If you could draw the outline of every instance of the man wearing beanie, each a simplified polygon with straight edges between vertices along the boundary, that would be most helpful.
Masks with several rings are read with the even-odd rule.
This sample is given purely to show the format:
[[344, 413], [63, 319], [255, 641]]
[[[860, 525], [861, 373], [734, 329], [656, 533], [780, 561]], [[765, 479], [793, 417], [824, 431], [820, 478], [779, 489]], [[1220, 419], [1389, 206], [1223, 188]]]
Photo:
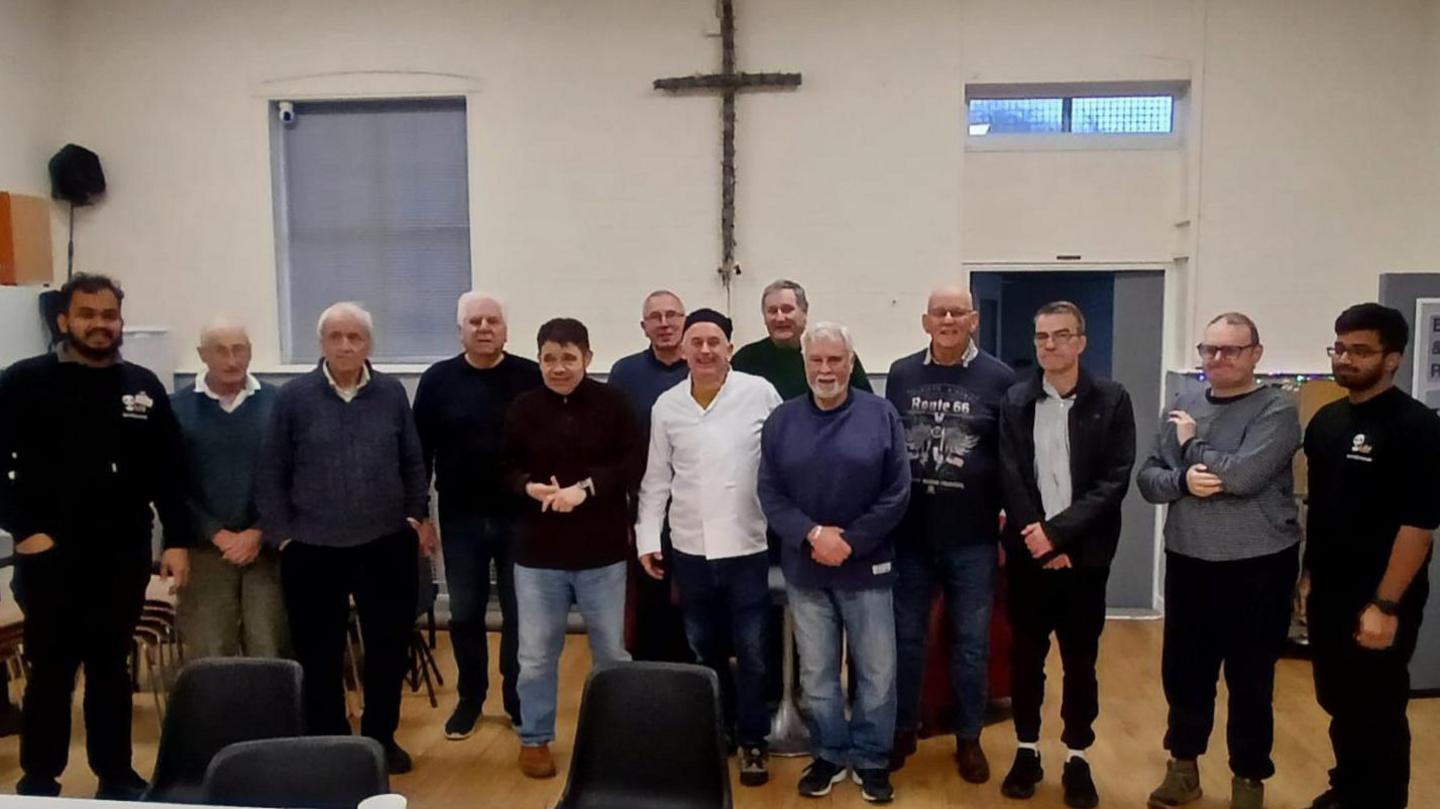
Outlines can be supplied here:
[[[711, 309], [700, 309], [686, 316], [680, 349], [689, 369], [688, 380], [660, 394], [652, 411], [648, 462], [640, 490], [636, 543], [641, 563], [650, 576], [660, 579], [668, 569], [678, 587], [687, 637], [700, 662], [716, 670], [722, 684], [727, 728], [735, 728], [740, 754], [741, 783], [756, 787], [768, 781], [765, 737], [770, 723], [765, 703], [769, 593], [766, 524], [757, 493], [761, 433], [766, 418], [782, 401], [772, 385], [762, 378], [730, 369], [732, 325], [730, 319]], [[661, 551], [661, 532], [668, 502], [672, 552]], [[739, 667], [732, 677], [728, 660], [732, 647]]]

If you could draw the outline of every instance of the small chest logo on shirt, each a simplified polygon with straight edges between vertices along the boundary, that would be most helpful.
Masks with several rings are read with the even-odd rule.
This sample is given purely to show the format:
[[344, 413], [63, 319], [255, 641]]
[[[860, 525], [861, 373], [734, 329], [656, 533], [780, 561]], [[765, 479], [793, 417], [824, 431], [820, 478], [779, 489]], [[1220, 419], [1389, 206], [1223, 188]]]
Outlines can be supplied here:
[[1368, 463], [1373, 462], [1373, 446], [1367, 442], [1367, 436], [1363, 433], [1357, 433], [1352, 439], [1350, 451], [1346, 454], [1347, 459], [1362, 461]]
[[123, 408], [122, 417], [141, 420], [148, 420], [149, 413], [155, 402], [145, 391], [134, 394], [126, 394], [121, 397]]
[[892, 562], [884, 562], [872, 566], [872, 574], [877, 576], [886, 574], [890, 572], [892, 568]]

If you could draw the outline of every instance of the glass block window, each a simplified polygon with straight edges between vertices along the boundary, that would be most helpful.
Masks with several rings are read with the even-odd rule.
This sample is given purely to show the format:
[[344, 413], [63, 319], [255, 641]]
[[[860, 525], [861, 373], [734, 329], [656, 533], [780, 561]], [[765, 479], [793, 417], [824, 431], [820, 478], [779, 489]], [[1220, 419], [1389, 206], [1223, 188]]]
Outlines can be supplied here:
[[1167, 134], [1173, 131], [1173, 96], [1154, 96], [1072, 98], [1070, 131], [1077, 133], [1136, 134]]

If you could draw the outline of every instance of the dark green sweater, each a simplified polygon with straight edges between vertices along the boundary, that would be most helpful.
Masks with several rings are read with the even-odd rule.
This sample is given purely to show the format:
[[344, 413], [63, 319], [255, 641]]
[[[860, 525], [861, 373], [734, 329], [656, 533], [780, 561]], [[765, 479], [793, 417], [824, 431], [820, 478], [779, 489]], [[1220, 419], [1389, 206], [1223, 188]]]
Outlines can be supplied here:
[[[767, 337], [744, 346], [735, 353], [731, 366], [736, 370], [760, 376], [771, 383], [783, 399], [787, 400], [809, 393], [803, 356], [800, 347], [785, 347], [778, 345]], [[867, 392], [873, 391], [860, 359], [856, 354], [851, 377], [851, 386]]]
[[173, 394], [171, 401], [184, 441], [190, 484], [187, 502], [198, 533], [197, 544], [207, 544], [219, 530], [242, 531], [253, 527], [259, 518], [254, 495], [256, 473], [276, 394], [275, 387], [263, 385], [246, 399], [233, 413], [226, 413], [217, 401], [191, 387]]

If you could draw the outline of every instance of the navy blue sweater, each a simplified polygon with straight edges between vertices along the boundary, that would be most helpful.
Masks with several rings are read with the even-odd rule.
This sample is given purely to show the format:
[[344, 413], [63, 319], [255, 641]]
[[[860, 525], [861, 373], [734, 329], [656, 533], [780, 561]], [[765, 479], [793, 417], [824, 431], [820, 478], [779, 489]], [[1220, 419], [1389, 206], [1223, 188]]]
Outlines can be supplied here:
[[968, 365], [945, 366], [924, 363], [927, 351], [923, 350], [894, 362], [887, 377], [886, 398], [895, 406], [905, 424], [913, 485], [909, 508], [897, 534], [897, 543], [905, 547], [940, 549], [999, 542], [999, 516], [1002, 506], [999, 458], [999, 419], [1006, 393], [1015, 382], [1014, 372], [998, 359], [981, 350]]
[[372, 370], [370, 380], [348, 404], [331, 388], [321, 366], [285, 385], [279, 390], [261, 464], [258, 491], [261, 527], [266, 543], [277, 544], [288, 538], [307, 544], [335, 547], [354, 547], [407, 529], [406, 517], [422, 519], [428, 516], [428, 483], [418, 436], [404, 386], [393, 377]]
[[[837, 409], [823, 412], [808, 395], [787, 401], [771, 413], [762, 430], [762, 455], [758, 481], [759, 498], [770, 527], [780, 538], [786, 580], [795, 587], [852, 590], [891, 586], [894, 547], [891, 533], [905, 513], [911, 482], [903, 429], [897, 412], [884, 398], [851, 387], [846, 401]], [[812, 559], [808, 534], [817, 525], [838, 526], [853, 554], [837, 568], [822, 565]]]
[[662, 364], [649, 347], [642, 351], [625, 357], [615, 362], [607, 379], [608, 384], [624, 393], [634, 407], [644, 437], [648, 440], [651, 423], [651, 411], [658, 397], [664, 392], [687, 378], [689, 371], [687, 363], [682, 359], [668, 365]]
[[262, 385], [231, 413], [226, 413], [216, 400], [189, 387], [172, 395], [171, 402], [184, 439], [189, 479], [188, 506], [198, 534], [197, 544], [208, 545], [219, 530], [241, 531], [254, 527], [259, 518], [255, 500], [255, 481], [263, 442], [271, 419], [276, 393], [274, 386]]

